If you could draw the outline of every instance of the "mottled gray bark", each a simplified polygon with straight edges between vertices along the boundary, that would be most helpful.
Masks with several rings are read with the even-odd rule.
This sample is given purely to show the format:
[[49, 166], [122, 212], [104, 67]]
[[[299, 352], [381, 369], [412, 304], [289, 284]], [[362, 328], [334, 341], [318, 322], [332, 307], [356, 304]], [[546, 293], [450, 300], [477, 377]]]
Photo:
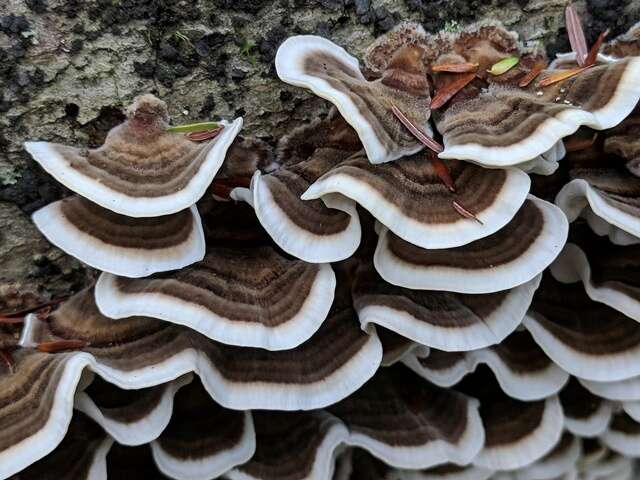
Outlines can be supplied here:
[[[123, 119], [122, 108], [140, 93], [152, 92], [168, 102], [174, 123], [242, 115], [245, 120], [244, 135], [258, 136], [273, 144], [284, 131], [327, 112], [328, 104], [302, 90], [285, 85], [276, 78], [272, 62], [279, 42], [290, 34], [313, 33], [331, 38], [358, 56], [374, 38], [402, 20], [420, 20], [428, 31], [451, 28], [480, 19], [495, 19], [516, 30], [527, 43], [540, 43], [551, 53], [568, 48], [563, 25], [564, 0], [282, 0], [276, 1], [226, 0], [3, 0], [0, 12], [0, 194], [0, 310], [28, 307], [85, 284], [89, 273], [80, 264], [49, 245], [32, 226], [28, 216], [35, 209], [68, 193], [31, 161], [20, 146], [25, 139], [41, 139], [77, 145], [99, 146], [108, 130]], [[589, 42], [605, 28], [611, 28], [616, 35], [640, 18], [640, 2], [629, 0], [582, 0], [574, 2], [584, 19]]]

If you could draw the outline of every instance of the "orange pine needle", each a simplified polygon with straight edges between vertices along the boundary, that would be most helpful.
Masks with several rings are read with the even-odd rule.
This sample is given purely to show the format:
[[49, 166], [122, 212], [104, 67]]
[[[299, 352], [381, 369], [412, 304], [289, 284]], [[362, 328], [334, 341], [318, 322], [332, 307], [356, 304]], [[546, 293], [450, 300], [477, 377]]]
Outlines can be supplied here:
[[565, 70], [549, 75], [541, 80], [538, 85], [540, 87], [546, 87], [553, 84], [563, 81], [572, 77], [591, 67], [590, 65], [585, 67], [581, 67]]
[[599, 35], [596, 41], [593, 45], [586, 58], [585, 62], [585, 66], [590, 66], [596, 63], [598, 53], [604, 40], [609, 33], [609, 30], [606, 30]]
[[454, 193], [456, 192], [456, 188], [449, 169], [445, 162], [434, 154], [429, 154], [428, 157], [436, 173], [442, 182], [450, 191]]
[[572, 5], [568, 5], [565, 10], [565, 24], [572, 50], [576, 53], [576, 62], [580, 67], [584, 67], [588, 49], [580, 18]]
[[519, 87], [523, 88], [529, 85], [542, 71], [547, 66], [541, 62], [533, 66], [531, 70], [526, 74], [522, 78], [519, 83]]
[[478, 63], [442, 63], [431, 67], [432, 72], [438, 72], [461, 73], [465, 73], [475, 71], [478, 69], [479, 65]]
[[39, 343], [37, 346], [37, 350], [41, 352], [48, 353], [55, 353], [63, 351], [72, 350], [76, 350], [81, 349], [87, 346], [87, 342], [80, 340], [59, 340], [57, 341], [52, 341]]
[[438, 142], [431, 138], [425, 133], [416, 125], [410, 120], [392, 103], [391, 108], [392, 112], [409, 131], [422, 143], [429, 148], [437, 153], [443, 152], [443, 147]]
[[430, 108], [433, 110], [440, 108], [462, 89], [472, 81], [475, 77], [475, 73], [466, 73], [468, 74], [460, 75], [457, 79], [441, 88], [437, 91], [431, 102]]
[[475, 220], [476, 221], [483, 226], [483, 222], [477, 218], [474, 214], [461, 205], [460, 203], [454, 200], [452, 203], [453, 207], [462, 217]]

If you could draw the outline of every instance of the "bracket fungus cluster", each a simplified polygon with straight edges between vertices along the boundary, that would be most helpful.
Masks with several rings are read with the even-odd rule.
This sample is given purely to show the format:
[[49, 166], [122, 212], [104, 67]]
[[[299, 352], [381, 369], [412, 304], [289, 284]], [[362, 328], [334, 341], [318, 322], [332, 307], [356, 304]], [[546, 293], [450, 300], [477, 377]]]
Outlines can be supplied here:
[[96, 282], [68, 298], [29, 312], [8, 312], [0, 317], [0, 478], [146, 478], [260, 480], [304, 479], [473, 480], [630, 479], [640, 450], [640, 193], [638, 127], [640, 88], [640, 26], [605, 44], [603, 34], [589, 51], [576, 13], [567, 7], [567, 27], [573, 50], [549, 63], [540, 49], [525, 47], [515, 34], [494, 23], [475, 24], [456, 32], [426, 33], [419, 24], [402, 24], [373, 43], [360, 61], [327, 39], [305, 35], [286, 39], [276, 53], [275, 68], [282, 81], [307, 89], [334, 104], [328, 115], [291, 131], [273, 147], [250, 137], [238, 138], [243, 119], [171, 128], [165, 103], [150, 95], [139, 96], [99, 149], [84, 149], [44, 142], [24, 144], [36, 161], [74, 194], [33, 213], [34, 224], [50, 242], [100, 272]]

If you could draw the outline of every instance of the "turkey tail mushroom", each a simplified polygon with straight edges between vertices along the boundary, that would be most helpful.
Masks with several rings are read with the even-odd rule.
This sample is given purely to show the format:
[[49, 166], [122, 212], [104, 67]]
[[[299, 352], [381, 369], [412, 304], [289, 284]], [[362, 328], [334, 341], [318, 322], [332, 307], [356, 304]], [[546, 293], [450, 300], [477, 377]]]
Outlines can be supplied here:
[[60, 183], [96, 204], [120, 214], [132, 217], [155, 217], [178, 212], [192, 206], [205, 192], [224, 160], [226, 152], [242, 126], [242, 119], [237, 119], [231, 124], [221, 121], [224, 128], [217, 137], [202, 143], [195, 143], [180, 134], [167, 131], [168, 117], [166, 104], [151, 95], [142, 95], [127, 109], [128, 119], [110, 131], [104, 144], [98, 149], [83, 149], [46, 142], [26, 142], [24, 146], [37, 162]]

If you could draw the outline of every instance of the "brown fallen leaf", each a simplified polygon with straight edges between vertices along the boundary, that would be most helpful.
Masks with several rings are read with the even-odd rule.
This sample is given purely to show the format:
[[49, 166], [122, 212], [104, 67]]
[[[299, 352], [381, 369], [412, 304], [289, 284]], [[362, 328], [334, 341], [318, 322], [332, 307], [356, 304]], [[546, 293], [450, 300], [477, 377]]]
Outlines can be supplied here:
[[585, 60], [587, 56], [588, 49], [580, 18], [571, 4], [569, 4], [565, 10], [565, 24], [572, 50], [576, 53], [576, 62], [581, 67], [585, 66]]

